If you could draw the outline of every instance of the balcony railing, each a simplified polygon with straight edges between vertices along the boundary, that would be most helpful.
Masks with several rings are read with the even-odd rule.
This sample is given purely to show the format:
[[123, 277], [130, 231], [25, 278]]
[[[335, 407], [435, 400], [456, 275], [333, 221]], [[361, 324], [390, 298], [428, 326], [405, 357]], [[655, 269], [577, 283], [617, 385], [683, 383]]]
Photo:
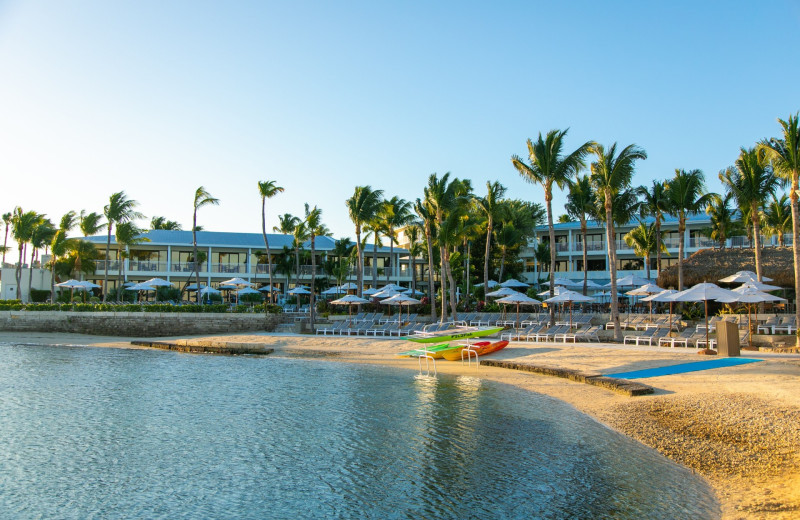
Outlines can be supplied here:
[[212, 273], [247, 273], [247, 264], [233, 264], [219, 263], [210, 264]]
[[149, 272], [162, 271], [162, 272], [167, 270], [167, 262], [162, 262], [142, 261], [128, 260], [128, 270], [130, 271]]
[[[586, 244], [587, 246], [586, 250], [588, 252], [605, 251], [605, 242], [590, 241]], [[572, 251], [579, 252], [583, 252], [583, 244], [580, 242], [574, 242], [573, 245]]]
[[95, 262], [96, 267], [96, 271], [119, 271], [120, 267], [120, 261], [116, 260], [108, 260], [110, 261], [103, 260], [99, 260]]
[[667, 249], [678, 249], [680, 246], [681, 239], [676, 237], [670, 237], [668, 238], [662, 238], [662, 240], [664, 244]]
[[[171, 270], [173, 272], [190, 272], [194, 271], [195, 267], [195, 262], [180, 262], [178, 263], [173, 263]], [[202, 265], [201, 268], [202, 270]]]
[[276, 273], [276, 264], [257, 264], [255, 270], [256, 274], [268, 274], [270, 270], [269, 268], [271, 265], [271, 270], [273, 275], [277, 274]]
[[718, 242], [707, 237], [691, 237], [689, 241], [689, 248], [712, 248], [718, 246]]

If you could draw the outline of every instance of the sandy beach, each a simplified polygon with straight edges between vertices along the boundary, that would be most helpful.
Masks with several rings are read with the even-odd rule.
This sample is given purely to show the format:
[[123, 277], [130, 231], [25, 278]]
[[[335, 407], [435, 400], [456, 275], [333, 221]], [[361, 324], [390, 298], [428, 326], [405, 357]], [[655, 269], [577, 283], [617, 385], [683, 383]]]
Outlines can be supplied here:
[[[628, 397], [603, 388], [562, 379], [501, 368], [468, 366], [442, 360], [437, 363], [438, 373], [469, 374], [551, 396], [564, 401], [608, 426], [633, 438], [705, 477], [716, 492], [724, 519], [787, 519], [800, 517], [800, 375], [800, 355], [775, 355], [745, 351], [744, 356], [764, 361], [736, 366], [638, 380], [656, 389], [651, 396]], [[612, 344], [581, 345], [513, 343], [492, 358], [555, 368], [575, 369], [590, 374], [622, 372], [708, 359], [697, 355], [693, 349], [624, 346]], [[418, 369], [418, 360], [396, 357], [397, 353], [411, 348], [407, 341], [368, 338], [285, 335], [265, 333], [183, 338], [157, 338], [161, 340], [187, 340], [196, 344], [233, 343], [260, 345], [276, 350], [273, 355], [296, 355], [359, 363], [372, 363], [414, 370]], [[0, 333], [0, 343], [63, 344], [131, 348], [130, 340], [143, 338], [120, 338], [42, 333]]]

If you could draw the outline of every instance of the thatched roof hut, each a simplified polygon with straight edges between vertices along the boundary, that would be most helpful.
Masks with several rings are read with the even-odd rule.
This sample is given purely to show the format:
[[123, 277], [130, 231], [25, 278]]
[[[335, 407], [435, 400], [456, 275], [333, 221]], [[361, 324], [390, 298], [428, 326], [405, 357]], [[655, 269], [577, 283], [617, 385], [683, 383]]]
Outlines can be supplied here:
[[[684, 286], [689, 287], [702, 282], [710, 282], [717, 283], [718, 280], [742, 270], [756, 271], [755, 266], [754, 248], [727, 248], [725, 249], [705, 249], [698, 251], [685, 260], [683, 266]], [[770, 284], [786, 287], [794, 287], [793, 262], [792, 248], [783, 247], [770, 247], [762, 249], [762, 261], [763, 275], [775, 280]], [[678, 266], [674, 265], [660, 271], [657, 281], [658, 285], [665, 288], [677, 288], [678, 280]]]

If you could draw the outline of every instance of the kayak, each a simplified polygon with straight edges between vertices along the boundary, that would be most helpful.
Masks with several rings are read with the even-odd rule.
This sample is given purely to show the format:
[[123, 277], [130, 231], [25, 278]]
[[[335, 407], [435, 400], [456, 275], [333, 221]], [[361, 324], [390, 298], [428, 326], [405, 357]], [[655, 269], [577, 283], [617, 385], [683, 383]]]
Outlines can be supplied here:
[[505, 327], [493, 327], [489, 328], [485, 327], [460, 327], [428, 334], [422, 333], [418, 333], [414, 335], [405, 337], [404, 339], [420, 343], [437, 343], [443, 341], [450, 341], [480, 337], [487, 336], [503, 331]]
[[[443, 351], [442, 356], [445, 359], [451, 361], [457, 361], [462, 359], [461, 351], [468, 345], [460, 345], [450, 349]], [[482, 348], [491, 344], [487, 341], [483, 341], [470, 345], [474, 348], [475, 347]]]
[[493, 353], [502, 349], [506, 347], [509, 342], [505, 340], [489, 344], [480, 348], [476, 351], [478, 356], [481, 356]]
[[444, 343], [438, 345], [427, 347], [427, 349], [421, 348], [415, 349], [397, 354], [398, 356], [405, 357], [419, 357], [426, 354], [426, 349], [428, 355], [434, 355], [444, 350], [451, 348], [449, 343]]
[[[500, 350], [504, 348], [508, 345], [508, 341], [503, 340], [492, 343], [488, 342], [481, 342], [473, 344], [472, 349], [476, 354], [478, 356], [484, 356]], [[446, 350], [443, 355], [445, 359], [453, 361], [462, 359], [461, 352], [465, 346], [461, 346], [459, 350], [455, 353], [451, 350]], [[463, 359], [467, 359], [465, 355]]]

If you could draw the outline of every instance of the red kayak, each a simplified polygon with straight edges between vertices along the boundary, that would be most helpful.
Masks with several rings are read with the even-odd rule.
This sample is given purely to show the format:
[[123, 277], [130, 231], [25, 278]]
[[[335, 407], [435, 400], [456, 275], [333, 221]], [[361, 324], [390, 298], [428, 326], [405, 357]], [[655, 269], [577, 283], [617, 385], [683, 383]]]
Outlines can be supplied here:
[[482, 346], [475, 350], [477, 355], [481, 356], [493, 353], [502, 349], [506, 347], [509, 342], [505, 340], [492, 343], [488, 345]]

